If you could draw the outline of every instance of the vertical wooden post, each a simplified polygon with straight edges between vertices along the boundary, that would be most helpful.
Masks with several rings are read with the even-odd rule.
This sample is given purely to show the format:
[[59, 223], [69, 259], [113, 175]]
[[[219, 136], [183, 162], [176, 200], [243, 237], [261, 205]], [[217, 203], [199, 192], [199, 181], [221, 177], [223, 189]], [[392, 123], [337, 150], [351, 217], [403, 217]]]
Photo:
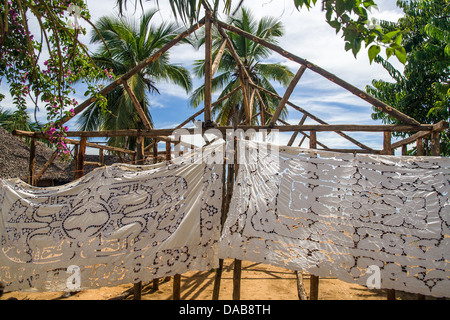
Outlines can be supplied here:
[[[139, 135], [138, 137], [137, 135], [137, 152], [135, 153], [134, 164], [138, 165], [142, 165], [143, 164], [144, 156], [144, 137]], [[134, 283], [134, 300], [141, 300], [142, 296], [142, 281], [138, 281], [140, 282]]]
[[392, 155], [394, 154], [394, 150], [392, 149], [391, 138], [391, 132], [387, 131], [384, 132], [383, 147], [382, 154], [387, 155]]
[[136, 300], [141, 300], [142, 290], [142, 281], [138, 281], [140, 282], [134, 283], [134, 295], [133, 299]]
[[104, 165], [104, 151], [103, 149], [99, 149], [99, 163], [102, 165]]
[[[383, 147], [382, 154], [385, 155], [392, 155], [394, 154], [394, 150], [392, 149], [391, 138], [391, 132], [385, 131], [383, 135]], [[393, 289], [388, 289], [386, 290], [387, 296], [387, 300], [395, 300], [395, 290]]]
[[181, 276], [180, 274], [176, 274], [173, 278], [173, 300], [180, 300], [181, 298]]
[[233, 300], [240, 300], [241, 276], [242, 266], [242, 261], [238, 259], [234, 259], [233, 279]]
[[310, 130], [310, 149], [316, 149], [317, 147], [317, 138], [316, 131], [312, 130], [311, 132]]
[[[155, 165], [158, 161], [158, 140], [155, 138], [154, 137], [153, 144], [153, 162]], [[157, 279], [153, 279], [153, 283], [152, 284], [153, 290], [158, 290], [159, 288], [159, 278], [155, 278]]]
[[396, 300], [396, 293], [394, 289], [387, 289], [387, 300]]
[[319, 294], [319, 276], [316, 276], [311, 274], [310, 277], [310, 300], [318, 300]]
[[35, 178], [36, 158], [36, 144], [37, 140], [34, 136], [31, 140], [30, 149], [29, 166], [27, 183], [34, 186], [35, 184]]
[[297, 280], [297, 288], [298, 296], [299, 300], [308, 300], [308, 297], [306, 291], [304, 287], [303, 279], [303, 275], [302, 271], [295, 271], [296, 276]]
[[171, 159], [171, 143], [170, 141], [166, 141], [166, 161], [172, 160]]
[[137, 148], [136, 153], [135, 164], [139, 165], [143, 165], [144, 163], [144, 137], [142, 136], [138, 136], [137, 139]]
[[[223, 173], [222, 198], [222, 204], [221, 227], [221, 231], [222, 231], [228, 212], [233, 190], [234, 184], [234, 179], [235, 175], [234, 170], [235, 169], [233, 164], [228, 164], [228, 171], [224, 170], [227, 168], [225, 157], [224, 159], [223, 168]], [[212, 300], [219, 300], [220, 286], [221, 278], [223, 270], [223, 259], [219, 259], [219, 266], [216, 272], [214, 282], [213, 293]], [[225, 176], [225, 172], [227, 172], [227, 176]]]
[[155, 137], [154, 139], [153, 152], [153, 162], [155, 165], [158, 161], [158, 141]]
[[84, 165], [85, 155], [86, 149], [87, 137], [83, 136], [80, 141], [79, 151], [77, 157], [77, 164], [76, 179], [81, 178], [83, 175], [84, 177]]
[[212, 13], [208, 8], [205, 11], [205, 76], [204, 93], [205, 97], [204, 102], [204, 116], [205, 124], [208, 125], [211, 121], [211, 102], [212, 96], [211, 92], [212, 72]]
[[416, 140], [416, 146], [417, 152], [417, 156], [423, 156], [424, 154], [423, 144], [423, 140], [424, 139], [420, 138]]
[[439, 156], [440, 154], [440, 142], [439, 138], [440, 134], [438, 131], [433, 131], [431, 134], [431, 155], [434, 156]]
[[[319, 276], [316, 276], [312, 274], [310, 276], [310, 300], [318, 300], [319, 292]], [[317, 147], [317, 140], [316, 131], [312, 130], [311, 132], [310, 130], [310, 146], [309, 144], [310, 149], [316, 149]]]
[[78, 159], [79, 145], [77, 144], [75, 145], [74, 146], [74, 151], [73, 149], [74, 158], [73, 162], [74, 166], [73, 170], [74, 173], [73, 176], [75, 180], [77, 177], [78, 167]]

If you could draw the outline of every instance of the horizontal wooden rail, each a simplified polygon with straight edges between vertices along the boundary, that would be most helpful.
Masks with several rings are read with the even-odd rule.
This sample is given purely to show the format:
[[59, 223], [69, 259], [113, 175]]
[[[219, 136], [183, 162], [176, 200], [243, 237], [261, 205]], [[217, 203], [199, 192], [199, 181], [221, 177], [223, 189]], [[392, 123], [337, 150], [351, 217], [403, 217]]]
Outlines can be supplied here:
[[[261, 130], [285, 132], [294, 131], [315, 131], [319, 132], [336, 131], [365, 132], [415, 132], [424, 131], [428, 132], [435, 131], [435, 125], [430, 124], [412, 125], [403, 124], [381, 125], [366, 125], [344, 124], [330, 124], [324, 125], [321, 124], [317, 125], [285, 125], [281, 126], [253, 125], [241, 125], [236, 128], [246, 131], [252, 129], [257, 131]], [[185, 135], [197, 133], [200, 129], [198, 128], [185, 128], [181, 129], [171, 128], [169, 129], [163, 129], [141, 130], [134, 129], [110, 131], [71, 131], [67, 132], [67, 137], [106, 137], [129, 136], [144, 136], [151, 137], [170, 136], [174, 134], [175, 130], [183, 130], [181, 135]], [[14, 130], [12, 134], [19, 136], [41, 138], [46, 138], [46, 135], [40, 132], [34, 132]], [[220, 126], [209, 129], [221, 131], [223, 133], [230, 132], [235, 129], [230, 126]], [[203, 127], [202, 133], [208, 130]], [[441, 126], [444, 127], [449, 125], [447, 123]]]

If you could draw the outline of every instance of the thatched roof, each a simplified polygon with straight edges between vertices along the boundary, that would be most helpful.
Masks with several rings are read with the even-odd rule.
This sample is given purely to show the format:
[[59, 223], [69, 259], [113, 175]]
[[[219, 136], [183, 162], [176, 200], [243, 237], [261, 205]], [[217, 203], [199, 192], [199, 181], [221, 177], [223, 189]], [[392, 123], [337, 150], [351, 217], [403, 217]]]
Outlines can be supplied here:
[[[19, 178], [27, 182], [28, 170], [29, 164], [30, 148], [24, 141], [8, 132], [4, 128], [0, 127], [0, 178], [4, 179]], [[74, 180], [74, 161], [63, 162], [56, 159], [45, 172], [39, 181], [51, 180], [56, 184], [60, 185]], [[36, 147], [36, 175], [53, 154], [53, 150], [43, 143], [38, 141]], [[110, 165], [121, 162], [118, 156], [112, 155], [104, 155], [104, 165]], [[85, 161], [93, 163], [99, 161], [99, 156], [86, 154]], [[85, 174], [100, 166], [87, 164], [84, 167]], [[123, 160], [126, 163], [131, 163], [129, 158], [125, 156]], [[152, 163], [151, 161], [145, 164]]]
[[[29, 147], [24, 141], [8, 132], [4, 128], [0, 127], [0, 178], [6, 179], [13, 178], [20, 178], [27, 182], [30, 151]], [[66, 173], [67, 167], [71, 164], [55, 160], [46, 171], [41, 179], [46, 180], [69, 181], [73, 179]], [[37, 142], [36, 149], [36, 174], [41, 169], [53, 153], [53, 150], [41, 142]]]

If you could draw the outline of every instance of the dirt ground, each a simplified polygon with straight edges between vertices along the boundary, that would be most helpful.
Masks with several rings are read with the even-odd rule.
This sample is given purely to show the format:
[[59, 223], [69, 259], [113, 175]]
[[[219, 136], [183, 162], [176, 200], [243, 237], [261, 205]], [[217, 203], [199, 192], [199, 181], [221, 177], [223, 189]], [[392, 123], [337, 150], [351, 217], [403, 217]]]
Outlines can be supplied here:
[[[242, 261], [241, 300], [298, 300], [297, 285], [297, 280], [294, 272], [286, 269], [258, 263]], [[69, 296], [63, 292], [34, 293], [28, 292], [6, 292], [0, 300], [6, 300], [12, 298], [20, 300], [109, 300], [117, 297], [132, 287], [132, 283], [113, 287], [107, 287], [96, 289], [84, 290]], [[370, 290], [360, 285], [347, 283], [333, 278], [321, 278], [319, 285], [319, 300], [386, 300], [386, 290]], [[181, 275], [181, 300], [212, 300], [215, 271], [196, 272], [194, 271]], [[142, 295], [142, 300], [172, 300], [172, 278], [160, 282], [158, 290], [153, 290], [152, 284], [144, 285]], [[233, 259], [227, 259], [224, 263], [219, 300], [232, 300]], [[396, 300], [417, 300], [417, 295], [400, 292], [396, 292]], [[304, 283], [306, 291], [309, 295], [309, 275], [304, 275]], [[125, 299], [134, 299], [132, 294]]]

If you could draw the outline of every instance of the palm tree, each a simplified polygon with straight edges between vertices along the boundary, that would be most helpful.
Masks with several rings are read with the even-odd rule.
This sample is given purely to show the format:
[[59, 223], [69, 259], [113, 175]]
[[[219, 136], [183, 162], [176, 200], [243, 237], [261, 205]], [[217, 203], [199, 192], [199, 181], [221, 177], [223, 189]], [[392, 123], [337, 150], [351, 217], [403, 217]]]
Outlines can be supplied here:
[[[92, 32], [91, 43], [101, 44], [93, 58], [94, 62], [103, 69], [112, 70], [117, 79], [153, 54], [176, 36], [178, 28], [174, 23], [164, 23], [157, 27], [152, 25], [151, 20], [158, 10], [149, 10], [143, 15], [138, 24], [133, 20], [128, 20], [124, 17], [102, 17], [96, 24], [97, 32]], [[124, 87], [119, 86], [107, 95], [107, 112], [102, 112], [101, 106], [97, 103], [93, 104], [83, 112], [79, 120], [80, 130], [104, 130], [141, 129], [145, 128], [129, 96]], [[140, 104], [151, 124], [153, 125], [149, 107], [150, 103], [146, 93], [159, 93], [155, 82], [162, 80], [169, 81], [182, 87], [188, 92], [192, 89], [192, 81], [189, 71], [183, 67], [169, 62], [169, 54], [165, 53], [159, 59], [131, 77], [127, 82]], [[120, 137], [116, 137], [108, 139], [108, 144], [114, 146], [128, 148], [132, 150], [135, 148], [136, 138]]]
[[[263, 46], [233, 33], [227, 34], [253, 82], [258, 85], [272, 92], [276, 92], [270, 81], [275, 81], [287, 87], [294, 75], [286, 66], [275, 63], [264, 63], [263, 60], [269, 57], [271, 51]], [[283, 35], [283, 28], [281, 22], [271, 17], [264, 17], [258, 21], [253, 17], [249, 10], [243, 7], [238, 16], [230, 18], [228, 23], [272, 43], [277, 43], [277, 39]], [[239, 68], [228, 48], [223, 55], [217, 71], [219, 73], [212, 81], [212, 92], [221, 90], [219, 99], [232, 91], [236, 88], [241, 86], [241, 79], [239, 75]], [[212, 108], [212, 115], [216, 117], [216, 122], [221, 125], [238, 124], [245, 120], [246, 115], [244, 109], [242, 91], [239, 91], [230, 97]], [[195, 90], [190, 99], [191, 104], [196, 108], [204, 99], [204, 85]], [[269, 111], [273, 112], [278, 104], [278, 100], [262, 92], [261, 97]], [[213, 34], [213, 60], [217, 54], [222, 41], [221, 35], [217, 32]], [[195, 62], [194, 71], [197, 76], [204, 76], [204, 60], [199, 60]], [[262, 107], [255, 94], [253, 104], [253, 114], [257, 114]], [[282, 111], [281, 118], [286, 117], [286, 109]], [[259, 119], [253, 118], [251, 123], [256, 124]], [[266, 121], [271, 120], [267, 116]]]

